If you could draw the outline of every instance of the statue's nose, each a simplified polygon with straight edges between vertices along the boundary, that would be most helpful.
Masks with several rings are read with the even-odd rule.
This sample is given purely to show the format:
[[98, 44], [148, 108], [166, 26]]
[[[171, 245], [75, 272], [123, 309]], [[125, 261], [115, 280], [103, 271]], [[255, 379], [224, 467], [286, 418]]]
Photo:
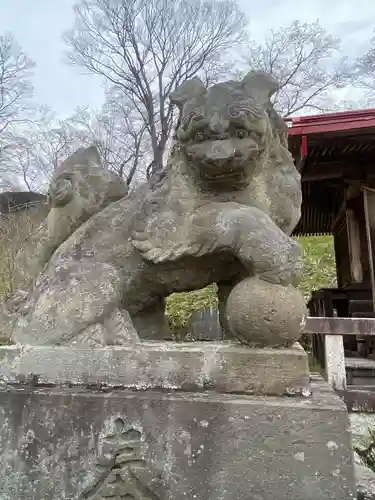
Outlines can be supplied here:
[[226, 162], [235, 156], [235, 150], [230, 140], [220, 140], [211, 142], [211, 147], [206, 153], [206, 157], [208, 161], [213, 162], [218, 164], [222, 164]]
[[228, 130], [229, 126], [229, 120], [226, 119], [220, 116], [218, 112], [214, 113], [210, 120], [209, 124], [210, 130], [214, 133], [219, 134], [223, 134]]

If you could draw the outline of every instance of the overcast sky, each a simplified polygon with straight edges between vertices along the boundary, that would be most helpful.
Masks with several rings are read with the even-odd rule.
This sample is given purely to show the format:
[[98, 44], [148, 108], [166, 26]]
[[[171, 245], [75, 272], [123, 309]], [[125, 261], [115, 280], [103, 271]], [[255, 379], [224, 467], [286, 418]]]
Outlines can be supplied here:
[[[64, 44], [60, 35], [73, 25], [73, 14], [72, 7], [76, 0], [0, 0], [0, 34], [9, 31], [13, 33], [25, 51], [37, 64], [34, 81], [35, 97], [38, 103], [48, 105], [63, 117], [69, 115], [77, 105], [101, 105], [103, 93], [98, 80], [93, 76], [80, 74], [80, 69], [67, 66], [63, 61]], [[375, 26], [375, 13], [374, 0], [312, 0], [308, 2], [301, 0], [240, 0], [240, 4], [251, 20], [251, 35], [260, 41], [269, 29], [289, 24], [295, 19], [302, 21], [315, 21], [318, 17], [322, 25], [332, 33], [342, 38], [345, 53], [352, 57], [364, 51]], [[350, 91], [341, 97], [351, 99], [353, 95]]]

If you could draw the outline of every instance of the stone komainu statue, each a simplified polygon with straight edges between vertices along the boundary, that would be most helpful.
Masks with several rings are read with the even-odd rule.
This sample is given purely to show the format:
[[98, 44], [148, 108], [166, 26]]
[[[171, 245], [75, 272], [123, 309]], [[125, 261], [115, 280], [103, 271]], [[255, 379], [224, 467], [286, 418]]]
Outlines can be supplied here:
[[301, 270], [301, 252], [298, 243], [290, 236], [300, 217], [301, 197], [300, 178], [287, 147], [287, 126], [271, 105], [270, 97], [277, 89], [277, 84], [269, 75], [252, 71], [240, 82], [230, 81], [207, 88], [197, 77], [186, 82], [172, 94], [171, 101], [179, 107], [180, 117], [173, 147], [165, 171], [157, 173], [146, 183], [127, 195], [122, 181], [101, 168], [100, 160], [92, 148], [74, 155], [57, 171], [51, 187], [53, 212], [40, 231], [44, 234], [36, 252], [25, 255], [28, 244], [18, 258], [22, 270], [18, 279], [18, 292], [8, 301], [10, 333], [13, 342], [25, 344], [94, 345], [121, 344], [140, 339], [163, 339], [167, 334], [164, 313], [165, 298], [171, 293], [201, 288], [217, 282], [219, 293], [220, 319], [228, 338], [236, 337], [251, 346], [288, 345], [298, 338], [305, 311], [302, 296], [296, 288]]

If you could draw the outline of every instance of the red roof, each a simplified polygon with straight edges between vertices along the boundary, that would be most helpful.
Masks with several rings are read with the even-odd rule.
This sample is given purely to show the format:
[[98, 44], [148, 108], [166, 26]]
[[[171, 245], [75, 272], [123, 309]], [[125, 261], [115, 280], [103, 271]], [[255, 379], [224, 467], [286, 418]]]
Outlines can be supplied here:
[[355, 130], [371, 128], [375, 127], [375, 108], [367, 109], [348, 111], [305, 116], [291, 118], [286, 121], [292, 122], [288, 130], [289, 136], [307, 135], [349, 130]]
[[330, 234], [333, 223], [342, 205], [342, 181], [345, 175], [358, 171], [359, 178], [368, 174], [375, 174], [375, 109], [358, 110], [297, 117], [287, 119], [288, 125], [288, 144], [297, 166], [301, 174], [303, 199], [301, 220], [294, 232], [295, 235], [318, 234]]

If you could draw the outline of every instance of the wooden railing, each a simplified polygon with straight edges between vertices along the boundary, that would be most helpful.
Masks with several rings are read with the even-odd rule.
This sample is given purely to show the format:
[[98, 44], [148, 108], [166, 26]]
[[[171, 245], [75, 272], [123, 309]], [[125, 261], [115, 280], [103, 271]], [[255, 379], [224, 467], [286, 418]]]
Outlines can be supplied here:
[[303, 329], [303, 334], [319, 334], [325, 336], [325, 367], [327, 382], [335, 389], [344, 392], [347, 388], [345, 363], [343, 335], [355, 335], [363, 337], [371, 336], [375, 336], [375, 318], [354, 318], [332, 317], [316, 317], [312, 316], [307, 318], [306, 324]]

